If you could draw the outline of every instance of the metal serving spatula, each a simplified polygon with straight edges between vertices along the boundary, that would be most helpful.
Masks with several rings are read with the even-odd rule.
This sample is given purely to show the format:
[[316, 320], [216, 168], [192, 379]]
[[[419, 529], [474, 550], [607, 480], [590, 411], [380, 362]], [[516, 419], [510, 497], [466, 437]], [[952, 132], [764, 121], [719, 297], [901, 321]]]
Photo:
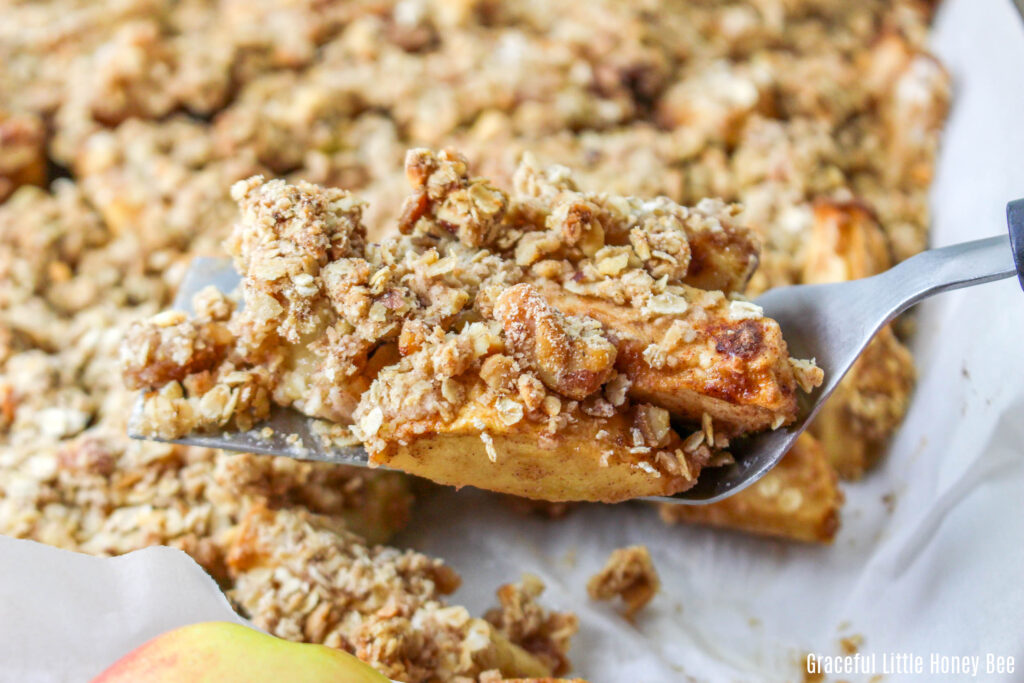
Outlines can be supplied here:
[[[646, 500], [685, 504], [706, 504], [726, 498], [758, 480], [778, 462], [804, 430], [877, 331], [914, 304], [935, 294], [1018, 275], [1024, 288], [1024, 199], [1011, 202], [1007, 208], [1009, 236], [998, 236], [925, 251], [874, 277], [833, 284], [793, 286], [771, 290], [756, 300], [767, 316], [778, 321], [793, 357], [814, 358], [825, 373], [824, 384], [803, 399], [798, 420], [789, 426], [734, 441], [730, 446], [735, 463], [703, 470], [695, 487], [672, 497], [653, 497]], [[367, 453], [360, 447], [326, 448], [313, 429], [314, 420], [291, 409], [274, 406], [268, 420], [250, 431], [191, 435], [175, 443], [368, 467]], [[192, 263], [175, 300], [175, 309], [190, 311], [194, 294], [211, 284], [227, 293], [235, 289], [240, 279], [228, 259], [199, 259]], [[129, 422], [129, 436], [150, 440], [135, 429], [142, 402], [141, 396]], [[269, 425], [274, 435], [265, 438], [260, 432]]]

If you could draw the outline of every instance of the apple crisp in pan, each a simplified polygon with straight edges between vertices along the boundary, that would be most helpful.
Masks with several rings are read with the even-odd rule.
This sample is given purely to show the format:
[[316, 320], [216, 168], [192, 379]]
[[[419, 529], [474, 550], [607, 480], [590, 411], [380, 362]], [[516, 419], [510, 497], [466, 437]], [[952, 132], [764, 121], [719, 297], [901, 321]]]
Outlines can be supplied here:
[[[454, 571], [421, 554], [377, 547], [402, 526], [413, 504], [409, 481], [403, 475], [128, 440], [125, 425], [135, 393], [121, 382], [119, 348], [135, 325], [165, 311], [191, 258], [220, 253], [240, 215], [230, 188], [242, 180], [242, 200], [256, 202], [262, 187], [246, 180], [261, 174], [273, 188], [340, 188], [361, 199], [366, 244], [421, 239], [417, 205], [404, 214], [406, 149], [457, 149], [466, 157], [470, 178], [484, 177], [512, 204], [516, 170], [529, 152], [533, 168], [572, 167], [578, 192], [654, 198], [697, 209], [708, 196], [744, 209], [723, 222], [748, 228], [761, 244], [760, 265], [741, 294], [751, 299], [768, 287], [856, 278], [881, 270], [921, 250], [927, 242], [927, 192], [950, 95], [949, 76], [924, 49], [934, 4], [923, 0], [775, 0], [630, 3], [263, 0], [234, 2], [152, 0], [0, 2], [0, 386], [0, 532], [94, 554], [113, 555], [154, 544], [174, 545], [198, 559], [252, 621], [281, 637], [343, 646], [401, 681], [549, 676], [563, 669], [575, 620], [539, 605], [540, 589], [532, 580], [501, 589], [498, 609], [479, 620], [444, 597], [456, 586]], [[902, 417], [913, 383], [913, 365], [899, 325], [880, 334], [798, 446], [758, 485], [710, 508], [664, 510], [663, 516], [816, 542], [832, 540], [842, 509], [837, 477], [857, 478], [875, 462]], [[195, 332], [217, 340], [232, 310], [211, 293], [204, 305], [208, 326]], [[274, 385], [253, 367], [237, 386], [251, 390], [253, 418]], [[356, 410], [367, 385], [349, 397], [309, 394], [322, 410]], [[514, 283], [525, 302], [558, 275]], [[357, 579], [394, 597], [381, 603], [354, 595]], [[548, 259], [542, 230], [523, 255], [540, 254], [525, 271]], [[307, 555], [331, 568], [332, 577], [304, 570]], [[620, 380], [608, 377], [599, 393], [617, 398]], [[480, 385], [502, 376], [502, 361], [493, 361]], [[730, 290], [728, 284], [694, 284], [699, 290]], [[520, 575], [511, 558], [503, 582]], [[386, 233], [408, 223], [405, 237]], [[434, 344], [410, 333], [411, 344]]]

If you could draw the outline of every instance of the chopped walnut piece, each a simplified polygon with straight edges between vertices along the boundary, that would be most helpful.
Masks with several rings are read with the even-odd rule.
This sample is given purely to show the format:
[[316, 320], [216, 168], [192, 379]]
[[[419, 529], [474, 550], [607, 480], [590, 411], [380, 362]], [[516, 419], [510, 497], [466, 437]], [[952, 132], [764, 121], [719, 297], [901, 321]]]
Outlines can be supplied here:
[[577, 400], [582, 400], [596, 391], [612, 374], [616, 353], [615, 346], [605, 336], [600, 326], [595, 321], [582, 318], [567, 318], [545, 301], [532, 286], [524, 283], [508, 289], [499, 296], [495, 311], [516, 354], [527, 366], [537, 371], [539, 377], [551, 390]]
[[223, 324], [211, 322], [203, 323], [188, 320], [183, 312], [167, 311], [153, 318], [148, 324], [136, 323], [130, 329], [121, 348], [121, 357], [125, 382], [132, 389], [161, 387], [169, 382], [180, 381], [190, 375], [213, 369], [224, 359], [234, 338]]
[[595, 600], [610, 600], [616, 597], [621, 597], [625, 603], [624, 617], [632, 621], [637, 612], [650, 602], [660, 588], [660, 581], [652, 562], [648, 549], [644, 546], [631, 546], [613, 551], [604, 567], [588, 581], [587, 588], [590, 597]]

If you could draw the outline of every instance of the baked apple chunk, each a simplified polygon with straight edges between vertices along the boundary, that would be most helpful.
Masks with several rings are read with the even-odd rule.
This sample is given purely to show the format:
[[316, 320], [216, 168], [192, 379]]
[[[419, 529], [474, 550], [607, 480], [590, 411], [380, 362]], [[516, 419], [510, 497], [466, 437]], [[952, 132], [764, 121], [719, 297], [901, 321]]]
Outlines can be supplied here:
[[[730, 439], [790, 423], [797, 415], [796, 393], [821, 383], [821, 371], [810, 362], [790, 359], [778, 325], [738, 294], [757, 265], [759, 245], [738, 219], [739, 208], [710, 199], [686, 208], [663, 198], [645, 200], [579, 191], [566, 168], [541, 168], [525, 157], [509, 193], [469, 174], [466, 160], [454, 152], [409, 151], [405, 167], [412, 188], [394, 238], [369, 244], [361, 220], [362, 203], [343, 190], [251, 178], [232, 189], [243, 215], [227, 245], [243, 277], [241, 310], [224, 312], [232, 304], [225, 298], [196, 308], [220, 313], [174, 324], [204, 342], [174, 343], [172, 330], [158, 318], [135, 327], [125, 343], [125, 377], [162, 408], [150, 414], [202, 415], [206, 394], [239, 372], [258, 379], [259, 395], [317, 417], [348, 425], [368, 451], [371, 462], [456, 486], [470, 485], [534, 499], [614, 502], [642, 496], [669, 495], [693, 486], [702, 468], [727, 461]], [[225, 424], [222, 412], [216, 420], [182, 422], [179, 429]], [[156, 422], [153, 430], [164, 437], [176, 427]], [[250, 408], [238, 424], [250, 424], [257, 412]]]

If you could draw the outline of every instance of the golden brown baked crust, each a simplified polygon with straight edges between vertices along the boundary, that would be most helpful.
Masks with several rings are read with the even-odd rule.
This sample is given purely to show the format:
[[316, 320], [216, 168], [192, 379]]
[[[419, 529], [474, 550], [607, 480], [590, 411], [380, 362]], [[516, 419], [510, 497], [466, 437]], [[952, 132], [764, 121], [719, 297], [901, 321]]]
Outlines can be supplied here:
[[[458, 486], [470, 485], [537, 499], [618, 501], [643, 495], [670, 495], [693, 485], [702, 466], [736, 436], [782, 426], [795, 419], [797, 387], [809, 390], [821, 382], [821, 372], [811, 363], [790, 359], [777, 325], [744, 299], [687, 285], [692, 251], [688, 235], [702, 236], [703, 264], [727, 263], [745, 280], [756, 260], [756, 245], [733, 220], [734, 209], [708, 200], [691, 209], [660, 199], [650, 201], [577, 191], [567, 169], [539, 169], [527, 162], [516, 172], [517, 191], [510, 195], [470, 174], [465, 159], [453, 152], [416, 149], [407, 154], [406, 172], [413, 188], [399, 224], [403, 236], [368, 245], [360, 201], [344, 190], [252, 178], [233, 188], [243, 214], [226, 245], [242, 275], [242, 309], [220, 322], [202, 309], [194, 322], [168, 311], [132, 330], [124, 345], [125, 381], [147, 391], [139, 428], [159, 436], [176, 436], [209, 426], [223, 428], [231, 409], [239, 410], [241, 428], [266, 415], [268, 399], [335, 422], [352, 423], [372, 462]], [[685, 441], [670, 425], [671, 415], [695, 426]], [[205, 307], [230, 312], [230, 302], [211, 293]]]
[[813, 284], [861, 279], [883, 272], [893, 265], [889, 241], [872, 213], [865, 205], [855, 202], [844, 202], [821, 200], [813, 206], [813, 221], [806, 249], [805, 262], [801, 280], [805, 284]]

